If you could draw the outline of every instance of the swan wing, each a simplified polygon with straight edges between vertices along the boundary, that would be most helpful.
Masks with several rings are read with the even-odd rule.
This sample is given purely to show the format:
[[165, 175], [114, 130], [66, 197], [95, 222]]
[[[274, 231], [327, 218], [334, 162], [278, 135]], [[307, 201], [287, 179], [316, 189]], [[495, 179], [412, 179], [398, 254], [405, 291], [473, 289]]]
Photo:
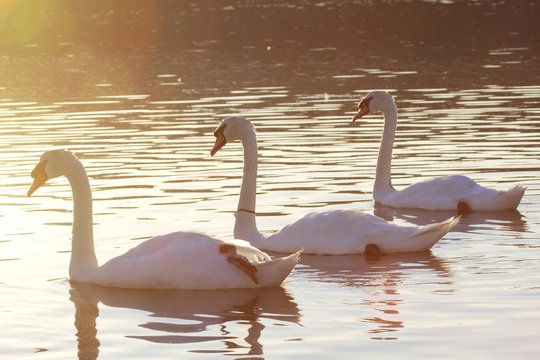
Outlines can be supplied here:
[[239, 241], [225, 242], [200, 233], [178, 232], [155, 237], [143, 242], [124, 254], [110, 260], [97, 270], [93, 282], [104, 286], [130, 288], [193, 289], [243, 288], [279, 285], [285, 278], [297, 262], [291, 261], [286, 264], [284, 277], [280, 271], [280, 279], [254, 279], [253, 275], [258, 276], [252, 267], [270, 261], [269, 255], [265, 256], [245, 242]]
[[260, 263], [271, 260], [271, 257], [266, 253], [251, 245], [248, 241], [236, 239], [232, 240], [228, 240], [227, 243], [234, 245], [238, 254], [245, 257], [252, 263]]
[[383, 252], [408, 251], [418, 251], [427, 250], [447, 232], [434, 234], [431, 243], [424, 242], [420, 245], [414, 241], [406, 242], [422, 230], [422, 227], [410, 226], [401, 226], [384, 220], [375, 216], [363, 213], [356, 210], [337, 210], [309, 214], [268, 237], [261, 245], [264, 249], [280, 252], [291, 252], [301, 248], [308, 254], [363, 254], [367, 245], [372, 244], [380, 246]]
[[525, 186], [519, 184], [514, 186], [507, 190], [498, 190], [493, 188], [482, 186], [466, 176], [460, 175], [454, 175], [450, 176], [438, 177], [416, 183], [402, 190], [390, 194], [383, 199], [382, 203], [393, 207], [412, 208], [418, 208], [432, 210], [456, 210], [458, 203], [465, 202], [471, 210], [480, 211], [494, 211], [511, 210], [516, 208], [520, 202], [526, 188]]
[[390, 194], [381, 201], [387, 205], [397, 207], [420, 208], [434, 210], [456, 210], [458, 202], [477, 197], [486, 192], [491, 193], [496, 191], [481, 186], [468, 177], [460, 175], [453, 175], [451, 176], [439, 177], [426, 180], [413, 184], [408, 187]]

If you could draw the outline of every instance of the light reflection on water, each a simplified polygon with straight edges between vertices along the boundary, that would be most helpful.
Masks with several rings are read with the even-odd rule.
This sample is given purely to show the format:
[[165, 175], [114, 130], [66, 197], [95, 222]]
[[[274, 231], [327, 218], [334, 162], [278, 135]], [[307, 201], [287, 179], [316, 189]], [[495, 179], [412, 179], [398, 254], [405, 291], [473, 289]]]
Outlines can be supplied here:
[[[164, 50], [128, 58], [112, 55], [103, 57], [74, 51], [71, 56], [19, 55], [25, 62], [10, 64], [6, 55], [0, 62], [20, 74], [19, 81], [8, 77], [0, 86], [0, 276], [3, 334], [0, 346], [13, 357], [74, 358], [78, 350], [80, 358], [107, 358], [160, 357], [213, 358], [219, 354], [238, 357], [298, 358], [318, 355], [356, 358], [358, 354], [409, 357], [455, 354], [454, 359], [475, 355], [493, 358], [530, 357], [538, 351], [535, 339], [538, 327], [540, 213], [535, 206], [540, 195], [539, 161], [540, 91], [535, 50], [525, 46], [508, 46], [516, 38], [504, 38], [501, 44], [481, 43], [475, 52], [447, 60], [403, 36], [403, 47], [388, 56], [376, 55], [381, 45], [365, 40], [360, 53], [346, 46], [329, 46], [324, 42], [290, 52], [302, 40], [286, 38], [284, 47], [259, 50], [246, 45], [238, 53], [220, 48], [219, 42], [198, 42], [179, 56]], [[66, 280], [70, 246], [71, 194], [65, 179], [54, 179], [28, 199], [29, 173], [43, 151], [61, 146], [76, 152], [87, 168], [93, 192], [96, 252], [101, 263], [153, 235], [182, 229], [200, 231], [230, 239], [241, 178], [242, 147], [233, 144], [214, 158], [209, 156], [214, 130], [222, 116], [244, 114], [257, 126], [259, 144], [258, 221], [261, 231], [272, 232], [313, 210], [355, 207], [402, 224], [426, 224], [451, 214], [373, 207], [370, 195], [382, 125], [381, 115], [367, 116], [359, 126], [350, 123], [360, 97], [372, 88], [386, 88], [395, 95], [400, 116], [394, 152], [393, 181], [397, 188], [431, 176], [464, 173], [480, 182], [502, 188], [517, 181], [529, 187], [517, 212], [469, 215], [428, 254], [397, 255], [370, 262], [359, 256], [327, 257], [305, 256], [282, 288], [253, 291], [213, 292], [132, 292], [88, 286], [71, 286]], [[327, 10], [339, 8], [336, 2], [327, 2]], [[41, 70], [43, 83], [31, 80]], [[422, 57], [414, 57], [408, 49], [418, 50]], [[509, 350], [505, 344], [521, 344]]]
[[[252, 290], [171, 291], [147, 291], [114, 289], [88, 285], [74, 285], [70, 292], [70, 298], [76, 307], [75, 320], [79, 350], [79, 357], [86, 358], [99, 352], [99, 343], [96, 321], [99, 314], [98, 303], [114, 308], [130, 309], [145, 313], [146, 322], [138, 325], [141, 329], [150, 330], [151, 335], [147, 335], [146, 331], [128, 330], [142, 333], [138, 335], [126, 334], [127, 338], [138, 339], [159, 344], [192, 344], [199, 349], [190, 351], [197, 353], [230, 353], [237, 352], [252, 355], [262, 355], [261, 335], [265, 327], [263, 321], [272, 321], [274, 326], [287, 326], [301, 323], [298, 306], [282, 287]], [[206, 346], [214, 346], [220, 344], [223, 348], [208, 350]]]
[[[241, 174], [241, 148], [235, 145], [213, 160], [208, 153], [213, 141], [212, 132], [221, 117], [231, 112], [229, 101], [234, 98], [236, 111], [249, 116], [258, 128], [261, 156], [258, 203], [260, 229], [273, 231], [314, 209], [356, 207], [396, 222], [422, 224], [447, 217], [451, 214], [372, 208], [369, 195], [382, 123], [380, 116], [370, 116], [359, 126], [350, 126], [350, 116], [362, 91], [341, 94], [296, 94], [282, 87], [241, 91], [250, 95], [200, 98], [190, 104], [205, 109], [203, 117], [180, 113], [176, 102], [144, 103], [145, 110], [130, 106], [128, 100], [57, 102], [52, 106], [23, 103], [4, 106], [2, 169], [3, 185], [11, 191], [2, 195], [4, 232], [2, 259], [4, 287], [19, 282], [27, 285], [12, 297], [29, 296], [37, 273], [42, 280], [66, 277], [69, 254], [69, 232], [71, 225], [71, 195], [65, 181], [54, 180], [30, 199], [23, 197], [30, 182], [28, 175], [41, 152], [51, 147], [66, 147], [78, 153], [88, 170], [94, 194], [97, 253], [102, 262], [132, 246], [132, 242], [179, 228], [199, 230], [230, 239]], [[537, 249], [538, 212], [532, 207], [538, 192], [537, 164], [529, 160], [538, 157], [537, 119], [523, 105], [539, 103], [540, 88], [522, 88], [453, 90], [452, 100], [441, 103], [431, 101], [448, 93], [446, 89], [395, 91], [401, 116], [397, 136], [393, 171], [395, 186], [405, 186], [417, 178], [460, 172], [468, 174], [478, 181], [504, 187], [507, 183], [522, 182], [530, 187], [518, 213], [474, 214], [463, 219], [458, 228], [435, 247], [432, 255], [392, 256], [371, 264], [360, 257], [305, 257], [286, 285], [287, 290], [277, 289], [264, 296], [254, 292], [243, 292], [242, 301], [222, 295], [217, 296], [228, 308], [210, 303], [205, 310], [194, 310], [185, 304], [188, 293], [154, 294], [137, 293], [143, 305], [132, 303], [134, 297], [115, 294], [114, 290], [84, 290], [93, 299], [81, 301], [78, 287], [69, 290], [76, 308], [75, 317], [79, 354], [106, 354], [110, 341], [116, 349], [131, 338], [158, 344], [179, 344], [194, 354], [264, 355], [266, 333], [292, 353], [296, 344], [306, 353], [320, 330], [333, 333], [343, 326], [365, 340], [412, 340], [419, 337], [455, 336], [461, 322], [494, 322], [493, 314], [466, 309], [489, 300], [493, 308], [508, 307], [505, 297], [524, 292], [519, 305], [527, 307], [527, 293], [538, 293], [538, 277], [529, 271], [534, 260], [528, 252]], [[439, 317], [440, 296], [451, 297], [479, 290], [481, 294], [454, 305], [452, 300], [441, 300], [449, 311], [457, 311], [458, 324], [446, 317], [443, 329], [430, 325], [432, 316]], [[282, 297], [293, 307], [293, 314], [276, 302], [274, 310], [261, 307], [260, 301], [271, 303]], [[217, 297], [201, 293], [194, 303], [199, 306]], [[350, 336], [331, 336], [332, 343], [351, 342]], [[506, 325], [518, 331], [522, 328], [506, 317]], [[61, 301], [67, 310], [66, 298], [55, 295], [50, 301]], [[112, 319], [96, 318], [99, 308]], [[320, 345], [332, 352], [339, 351], [324, 341]], [[139, 351], [163, 351], [154, 347], [150, 350], [138, 343]], [[209, 108], [226, 108], [226, 113], [212, 113]], [[119, 316], [107, 306], [126, 309]], [[182, 309], [180, 314], [166, 312], [167, 307]], [[274, 314], [294, 318], [272, 321]], [[131, 325], [116, 326], [118, 316]], [[501, 100], [502, 92], [517, 94]], [[503, 292], [501, 303], [494, 296]], [[74, 353], [69, 346], [61, 351]]]

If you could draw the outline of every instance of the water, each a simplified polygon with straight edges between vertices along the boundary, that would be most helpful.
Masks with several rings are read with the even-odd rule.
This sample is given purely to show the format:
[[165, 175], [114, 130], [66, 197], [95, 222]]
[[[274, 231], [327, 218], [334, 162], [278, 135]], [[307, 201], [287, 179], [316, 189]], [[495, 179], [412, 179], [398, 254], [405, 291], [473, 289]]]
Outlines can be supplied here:
[[[266, 2], [232, 1], [206, 5], [188, 2], [129, 3], [122, 6], [89, 5], [75, 9], [55, 1], [34, 9], [11, 3], [0, 21], [3, 34], [0, 61], [0, 265], [2, 353], [11, 358], [53, 359], [134, 358], [280, 358], [449, 358], [532, 359], [538, 354], [540, 275], [540, 213], [535, 205], [540, 199], [539, 157], [540, 87], [538, 32], [534, 27], [539, 8], [535, 2], [395, 1], [374, 5], [362, 1], [330, 2]], [[427, 254], [392, 255], [368, 262], [361, 256], [305, 256], [281, 289], [225, 291], [129, 291], [70, 284], [67, 278], [72, 213], [71, 194], [66, 179], [54, 179], [27, 199], [31, 170], [44, 150], [66, 147], [77, 153], [87, 169], [93, 190], [96, 252], [101, 263], [149, 237], [181, 229], [201, 231], [223, 238], [231, 238], [242, 167], [240, 146], [232, 143], [211, 159], [212, 133], [222, 117], [240, 113], [253, 120], [259, 139], [258, 224], [265, 233], [276, 230], [313, 210], [358, 208], [396, 222], [425, 224], [452, 214], [373, 208], [371, 190], [382, 122], [380, 114], [366, 117], [358, 127], [349, 123], [360, 97], [373, 88], [389, 89], [396, 97], [400, 117], [393, 159], [393, 183], [398, 188], [429, 176], [464, 173], [481, 183], [503, 188], [519, 181], [529, 187], [517, 212], [469, 215]]]

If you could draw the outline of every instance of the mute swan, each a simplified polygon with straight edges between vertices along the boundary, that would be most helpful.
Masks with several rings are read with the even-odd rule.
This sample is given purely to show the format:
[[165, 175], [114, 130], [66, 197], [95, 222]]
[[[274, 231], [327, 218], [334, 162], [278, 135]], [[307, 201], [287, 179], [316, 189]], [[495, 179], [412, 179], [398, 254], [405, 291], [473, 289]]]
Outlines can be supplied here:
[[377, 203], [397, 208], [412, 208], [432, 210], [457, 210], [458, 214], [466, 214], [472, 211], [498, 211], [515, 210], [523, 197], [526, 187], [520, 184], [515, 185], [507, 190], [498, 190], [481, 186], [466, 176], [456, 175], [437, 177], [416, 183], [402, 190], [395, 190], [391, 184], [391, 167], [392, 151], [397, 123], [397, 109], [393, 97], [386, 91], [376, 90], [368, 93], [359, 103], [359, 110], [353, 118], [353, 122], [367, 114], [382, 111], [384, 118], [384, 128], [377, 162], [373, 193], [373, 200]]
[[266, 238], [257, 230], [255, 209], [256, 201], [256, 184], [258, 155], [255, 129], [249, 121], [242, 117], [229, 117], [224, 119], [214, 133], [216, 140], [211, 152], [212, 156], [228, 142], [240, 140], [244, 149], [244, 163], [243, 176], [234, 230], [235, 238], [243, 239], [260, 248], [278, 252], [292, 252], [302, 248], [306, 254], [352, 254], [371, 253], [375, 255], [381, 253], [427, 251], [458, 222], [460, 218], [451, 218], [445, 221], [420, 227], [412, 226], [399, 226], [372, 215], [368, 215], [355, 210], [339, 210], [311, 213]]
[[240, 240], [222, 241], [200, 233], [188, 232], [177, 232], [154, 237], [141, 243], [127, 252], [110, 260], [101, 266], [98, 266], [93, 243], [92, 200], [89, 182], [83, 165], [71, 152], [64, 150], [53, 150], [45, 152], [31, 174], [34, 180], [28, 192], [28, 197], [49, 179], [65, 175], [69, 180], [73, 193], [74, 213], [71, 258], [69, 268], [70, 281], [82, 283], [92, 283], [109, 287], [150, 289], [195, 289], [248, 288], [277, 286], [284, 280], [299, 260], [300, 252], [285, 257], [272, 260], [267, 254]]

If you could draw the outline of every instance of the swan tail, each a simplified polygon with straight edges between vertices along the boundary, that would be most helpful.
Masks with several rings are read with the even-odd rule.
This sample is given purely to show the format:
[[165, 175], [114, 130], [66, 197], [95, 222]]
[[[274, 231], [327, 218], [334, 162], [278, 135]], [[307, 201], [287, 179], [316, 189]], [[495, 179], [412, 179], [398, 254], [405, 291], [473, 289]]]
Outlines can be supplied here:
[[257, 265], [257, 274], [259, 281], [259, 287], [265, 287], [278, 286], [283, 282], [299, 261], [303, 250], [302, 249], [288, 256], [274, 259]]
[[524, 184], [518, 184], [503, 192], [506, 198], [506, 202], [508, 207], [508, 210], [515, 210], [519, 204], [527, 188]]
[[422, 227], [419, 232], [409, 239], [417, 244], [416, 251], [427, 251], [434, 245], [454, 227], [460, 222], [461, 216], [455, 216], [441, 222], [430, 224]]

